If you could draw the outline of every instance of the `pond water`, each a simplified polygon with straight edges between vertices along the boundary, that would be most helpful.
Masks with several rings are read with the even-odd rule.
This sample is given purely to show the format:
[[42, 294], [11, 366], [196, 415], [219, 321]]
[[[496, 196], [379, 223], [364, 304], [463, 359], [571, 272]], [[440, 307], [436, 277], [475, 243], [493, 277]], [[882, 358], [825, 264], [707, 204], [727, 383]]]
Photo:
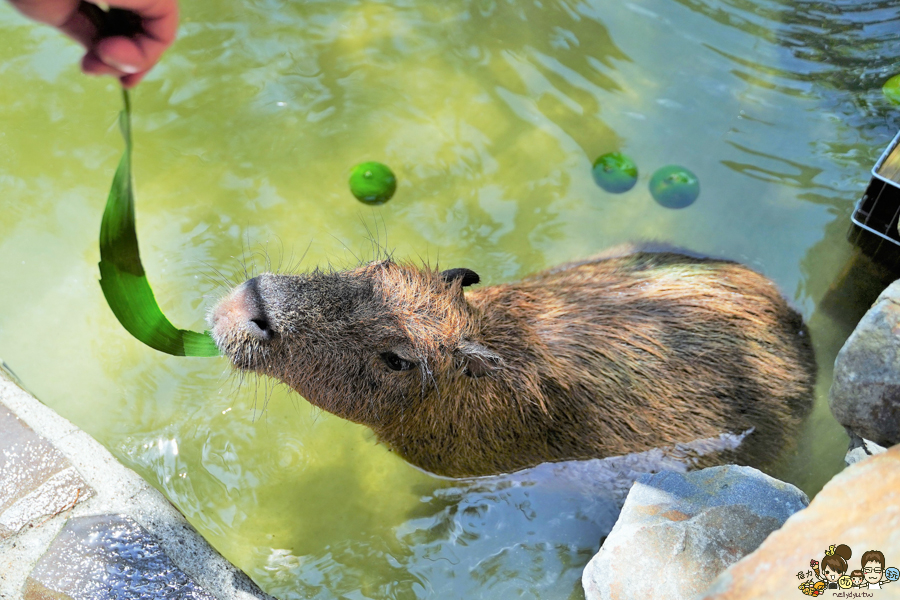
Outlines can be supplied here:
[[[827, 409], [832, 360], [865, 303], [835, 288], [846, 275], [859, 272], [846, 236], [853, 204], [866, 186], [869, 170], [900, 124], [900, 116], [879, 91], [900, 59], [899, 10], [887, 2], [752, 0], [542, 0], [349, 1], [211, 0], [184, 4], [179, 41], [133, 95], [138, 230], [146, 269], [163, 310], [177, 326], [201, 330], [206, 308], [247, 270], [296, 263], [349, 265], [372, 255], [371, 236], [393, 249], [396, 257], [474, 268], [487, 284], [506, 281], [631, 240], [656, 240], [744, 262], [774, 279], [809, 321], [820, 367], [816, 406], [797, 444], [773, 473], [814, 494], [841, 467], [847, 439]], [[122, 101], [112, 80], [87, 78], [77, 73], [78, 49], [49, 29], [33, 25], [0, 2], [0, 355], [38, 397], [91, 434], [166, 494], [217, 548], [278, 598], [581, 598], [580, 573], [616, 516], [610, 500], [618, 484], [604, 463], [585, 476], [582, 465], [539, 468], [524, 474], [473, 481], [447, 481], [416, 470], [377, 444], [371, 432], [311, 408], [304, 400], [264, 379], [230, 377], [226, 360], [167, 357], [137, 343], [117, 324], [99, 288], [97, 234], [108, 187], [123, 146], [114, 122]], [[400, 180], [395, 198], [376, 210], [358, 203], [346, 187], [350, 168], [365, 159], [390, 164]], [[654, 203], [646, 185], [657, 167], [680, 163], [700, 177], [701, 197], [687, 209], [671, 210]], [[625, 194], [607, 194], [593, 183], [589, 167], [596, 155], [617, 150], [632, 156], [640, 171], [638, 185]]]

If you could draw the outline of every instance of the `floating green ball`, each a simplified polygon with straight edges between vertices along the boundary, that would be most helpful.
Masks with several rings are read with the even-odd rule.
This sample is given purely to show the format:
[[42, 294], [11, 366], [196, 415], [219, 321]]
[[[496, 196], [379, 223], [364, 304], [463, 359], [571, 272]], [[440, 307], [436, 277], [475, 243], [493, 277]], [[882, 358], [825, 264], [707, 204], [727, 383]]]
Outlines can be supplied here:
[[629, 190], [637, 183], [638, 172], [636, 164], [627, 156], [618, 152], [611, 152], [600, 156], [593, 162], [592, 173], [593, 177], [598, 186], [610, 193], [621, 193]]
[[653, 174], [649, 185], [652, 196], [659, 204], [667, 208], [678, 209], [691, 205], [697, 198], [700, 192], [699, 181], [695, 174], [683, 167], [675, 165], [668, 165], [659, 169]]
[[396, 190], [396, 178], [390, 168], [380, 162], [369, 161], [358, 164], [352, 169], [349, 180], [350, 190], [357, 199], [366, 204], [373, 205], [380, 205], [390, 200]]
[[884, 95], [892, 102], [896, 104], [900, 104], [900, 75], [895, 75], [886, 81], [882, 89]]

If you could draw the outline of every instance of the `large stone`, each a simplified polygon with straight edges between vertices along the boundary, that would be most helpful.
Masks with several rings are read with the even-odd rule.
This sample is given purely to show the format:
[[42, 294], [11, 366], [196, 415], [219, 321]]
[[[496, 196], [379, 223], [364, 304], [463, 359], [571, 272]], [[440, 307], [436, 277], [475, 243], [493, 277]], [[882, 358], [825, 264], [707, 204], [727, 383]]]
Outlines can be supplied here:
[[124, 515], [99, 515], [70, 519], [37, 564], [26, 581], [22, 596], [26, 600], [215, 600], [214, 596], [205, 591], [171, 561], [161, 547], [158, 540], [132, 519]]
[[887, 449], [869, 440], [862, 439], [851, 433], [851, 438], [850, 447], [845, 456], [845, 464], [849, 466], [873, 455], [885, 452]]
[[607, 599], [666, 598], [670, 600], [694, 598], [703, 593], [723, 570], [757, 548], [770, 533], [780, 527], [788, 517], [808, 504], [806, 495], [794, 486], [774, 479], [752, 468], [729, 465], [685, 473], [667, 472], [640, 477], [629, 492], [618, 521], [598, 552], [585, 569], [582, 580], [587, 600]]
[[0, 503], [0, 540], [10, 537], [29, 524], [37, 523], [72, 508], [78, 503], [91, 496], [93, 492], [67, 458], [47, 440], [41, 437], [21, 421], [4, 405], [0, 404]]
[[[790, 517], [783, 527], [769, 536], [758, 549], [727, 569], [710, 587], [703, 600], [741, 600], [803, 597], [798, 586], [813, 579], [809, 570], [811, 559], [821, 562], [830, 545], [847, 544], [852, 551], [848, 571], [861, 569], [860, 558], [867, 550], [878, 550], [884, 554], [888, 567], [900, 567], [900, 445], [868, 458], [849, 467], [834, 477], [813, 500], [807, 508]], [[879, 599], [900, 598], [900, 582], [883, 584], [882, 590], [837, 590], [846, 598], [867, 596], [850, 594], [866, 592]]]
[[829, 404], [833, 414], [840, 423], [857, 435], [883, 446], [889, 446], [900, 443], [900, 280], [890, 285], [878, 298], [873, 306], [862, 319], [837, 356]]

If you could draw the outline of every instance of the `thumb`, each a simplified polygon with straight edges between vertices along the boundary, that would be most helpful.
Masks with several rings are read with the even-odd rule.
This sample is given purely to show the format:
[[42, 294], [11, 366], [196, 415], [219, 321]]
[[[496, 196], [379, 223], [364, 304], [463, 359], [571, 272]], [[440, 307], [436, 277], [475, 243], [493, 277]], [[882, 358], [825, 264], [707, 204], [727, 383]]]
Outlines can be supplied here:
[[100, 39], [92, 50], [102, 62], [125, 74], [133, 74], [150, 68], [152, 64], [145, 55], [140, 45], [134, 39], [121, 36]]

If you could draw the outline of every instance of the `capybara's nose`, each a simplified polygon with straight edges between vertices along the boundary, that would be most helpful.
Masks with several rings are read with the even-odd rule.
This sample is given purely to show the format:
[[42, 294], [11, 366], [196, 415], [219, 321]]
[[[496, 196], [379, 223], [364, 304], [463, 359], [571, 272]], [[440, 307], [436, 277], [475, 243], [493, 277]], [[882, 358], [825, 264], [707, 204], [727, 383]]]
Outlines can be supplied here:
[[212, 332], [217, 339], [238, 333], [244, 332], [258, 341], [266, 341], [274, 338], [274, 333], [266, 313], [259, 289], [260, 283], [258, 276], [245, 282], [239, 286], [216, 306], [210, 317], [210, 324]]

